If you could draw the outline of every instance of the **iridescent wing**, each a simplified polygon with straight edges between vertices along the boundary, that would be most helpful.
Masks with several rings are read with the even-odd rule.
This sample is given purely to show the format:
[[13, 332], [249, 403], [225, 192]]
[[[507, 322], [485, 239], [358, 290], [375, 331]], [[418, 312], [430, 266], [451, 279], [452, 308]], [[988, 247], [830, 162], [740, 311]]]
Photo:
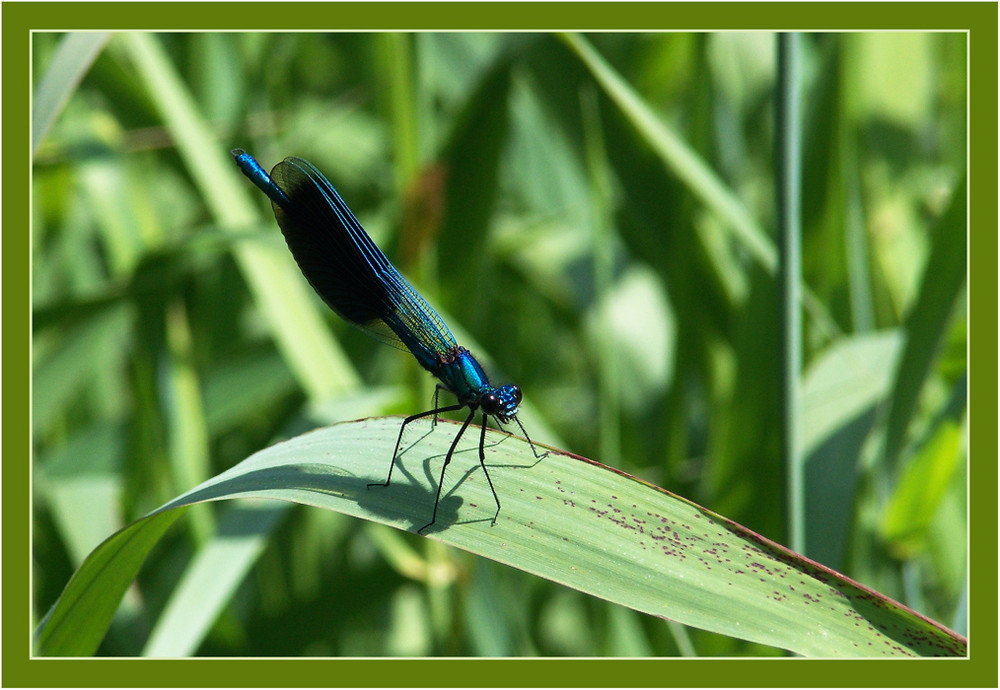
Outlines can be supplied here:
[[272, 203], [275, 216], [294, 258], [308, 281], [325, 302], [343, 318], [382, 342], [410, 351], [426, 369], [433, 371], [440, 356], [458, 347], [454, 337], [440, 317], [401, 275], [371, 239], [332, 185], [316, 167], [303, 159], [291, 157], [277, 164], [270, 173], [272, 179], [288, 198], [288, 204]]

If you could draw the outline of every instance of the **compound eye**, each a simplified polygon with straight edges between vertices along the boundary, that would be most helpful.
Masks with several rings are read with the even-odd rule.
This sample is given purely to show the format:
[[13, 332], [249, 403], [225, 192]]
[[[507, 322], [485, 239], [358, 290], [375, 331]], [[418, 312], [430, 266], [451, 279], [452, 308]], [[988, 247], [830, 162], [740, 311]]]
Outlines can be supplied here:
[[498, 397], [493, 391], [482, 396], [480, 400], [480, 404], [482, 408], [487, 414], [494, 415], [498, 412], [500, 405], [500, 401]]
[[514, 385], [510, 385], [508, 388], [510, 394], [513, 399], [515, 408], [522, 400], [522, 395], [521, 390], [518, 386]]

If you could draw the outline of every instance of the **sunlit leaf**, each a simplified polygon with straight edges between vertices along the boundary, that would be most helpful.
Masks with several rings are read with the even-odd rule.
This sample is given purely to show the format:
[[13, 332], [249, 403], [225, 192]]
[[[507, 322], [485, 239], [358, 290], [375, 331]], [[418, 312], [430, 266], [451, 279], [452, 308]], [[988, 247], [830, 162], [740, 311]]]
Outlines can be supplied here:
[[[474, 456], [475, 433], [455, 457], [442, 497], [436, 525], [427, 533], [429, 537], [645, 613], [812, 656], [903, 656], [965, 653], [964, 640], [898, 604], [682, 498], [589, 460], [554, 451], [538, 462], [526, 442], [491, 431], [485, 458], [504, 505], [496, 525], [491, 524], [495, 504]], [[203, 501], [237, 498], [270, 498], [316, 506], [408, 530], [422, 526], [429, 518], [435, 490], [431, 482], [456, 426], [444, 423], [424, 438], [408, 438], [395, 481], [389, 488], [367, 486], [384, 475], [399, 424], [396, 419], [373, 419], [321, 429], [261, 451], [108, 539], [82, 566], [41, 630], [39, 652], [51, 655], [92, 653], [98, 639], [92, 628], [114, 611], [101, 580], [111, 568], [115, 593], [156, 540], [147, 537], [180, 507]], [[73, 626], [87, 626], [86, 644], [74, 642]]]

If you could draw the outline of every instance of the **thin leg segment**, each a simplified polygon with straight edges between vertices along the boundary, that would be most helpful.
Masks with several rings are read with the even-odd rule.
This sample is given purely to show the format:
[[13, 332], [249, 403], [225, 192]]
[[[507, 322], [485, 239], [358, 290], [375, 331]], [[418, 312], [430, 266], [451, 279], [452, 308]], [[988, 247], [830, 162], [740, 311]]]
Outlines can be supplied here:
[[497, 510], [492, 521], [491, 526], [495, 524], [500, 512], [500, 502], [485, 464], [485, 452], [484, 447], [487, 424], [487, 415], [484, 411], [483, 416], [479, 447], [479, 455], [480, 463], [494, 497], [497, 506]]
[[531, 449], [535, 457], [539, 459], [548, 455], [548, 451], [546, 451], [540, 455], [535, 448], [530, 438], [518, 418], [515, 416], [513, 418], [522, 432], [525, 438], [528, 442]]
[[[449, 392], [449, 390], [443, 385], [439, 383], [435, 387], [433, 399], [433, 407], [438, 409], [439, 405], [439, 396], [441, 391]], [[432, 420], [432, 429], [435, 428], [438, 420], [438, 416], [439, 415], [435, 414]]]
[[391, 476], [395, 465], [404, 431], [407, 425], [411, 422], [430, 415], [436, 415], [440, 413], [454, 411], [464, 408], [465, 406], [460, 404], [453, 405], [434, 409], [410, 416], [405, 419], [400, 429], [386, 481], [383, 483], [369, 483], [367, 487], [378, 486], [388, 487], [391, 481]]
[[[428, 528], [435, 524], [438, 507], [442, 490], [444, 477], [446, 469], [451, 460], [458, 443], [464, 433], [471, 422], [476, 412], [476, 408], [472, 408], [458, 433], [452, 443], [445, 458], [441, 471], [431, 521], [419, 529], [417, 533], [421, 533]], [[443, 411], [456, 408], [445, 408], [437, 411]], [[424, 415], [434, 413], [432, 411]]]

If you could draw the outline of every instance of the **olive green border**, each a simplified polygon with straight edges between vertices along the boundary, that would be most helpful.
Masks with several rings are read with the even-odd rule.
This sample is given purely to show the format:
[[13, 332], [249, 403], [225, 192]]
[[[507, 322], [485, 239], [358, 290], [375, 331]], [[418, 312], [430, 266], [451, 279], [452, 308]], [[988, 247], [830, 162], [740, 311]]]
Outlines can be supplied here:
[[[3, 3], [3, 274], [3, 452], [3, 604], [3, 685], [28, 687], [259, 686], [453, 687], [496, 686], [654, 687], [679, 686], [772, 686], [996, 687], [997, 679], [996, 518], [997, 320], [997, 5], [993, 3], [365, 3], [334, 4], [290, 3]], [[836, 30], [968, 30], [970, 34], [970, 227], [970, 307], [973, 313], [970, 384], [971, 530], [970, 658], [965, 660], [845, 661], [786, 659], [752, 660], [555, 660], [442, 660], [105, 660], [29, 660], [29, 569], [17, 566], [30, 559], [28, 477], [30, 441], [28, 410], [30, 329], [21, 330], [30, 318], [29, 285], [29, 30], [292, 30], [301, 28], [339, 30], [472, 29], [513, 30], [713, 30], [736, 29]]]

